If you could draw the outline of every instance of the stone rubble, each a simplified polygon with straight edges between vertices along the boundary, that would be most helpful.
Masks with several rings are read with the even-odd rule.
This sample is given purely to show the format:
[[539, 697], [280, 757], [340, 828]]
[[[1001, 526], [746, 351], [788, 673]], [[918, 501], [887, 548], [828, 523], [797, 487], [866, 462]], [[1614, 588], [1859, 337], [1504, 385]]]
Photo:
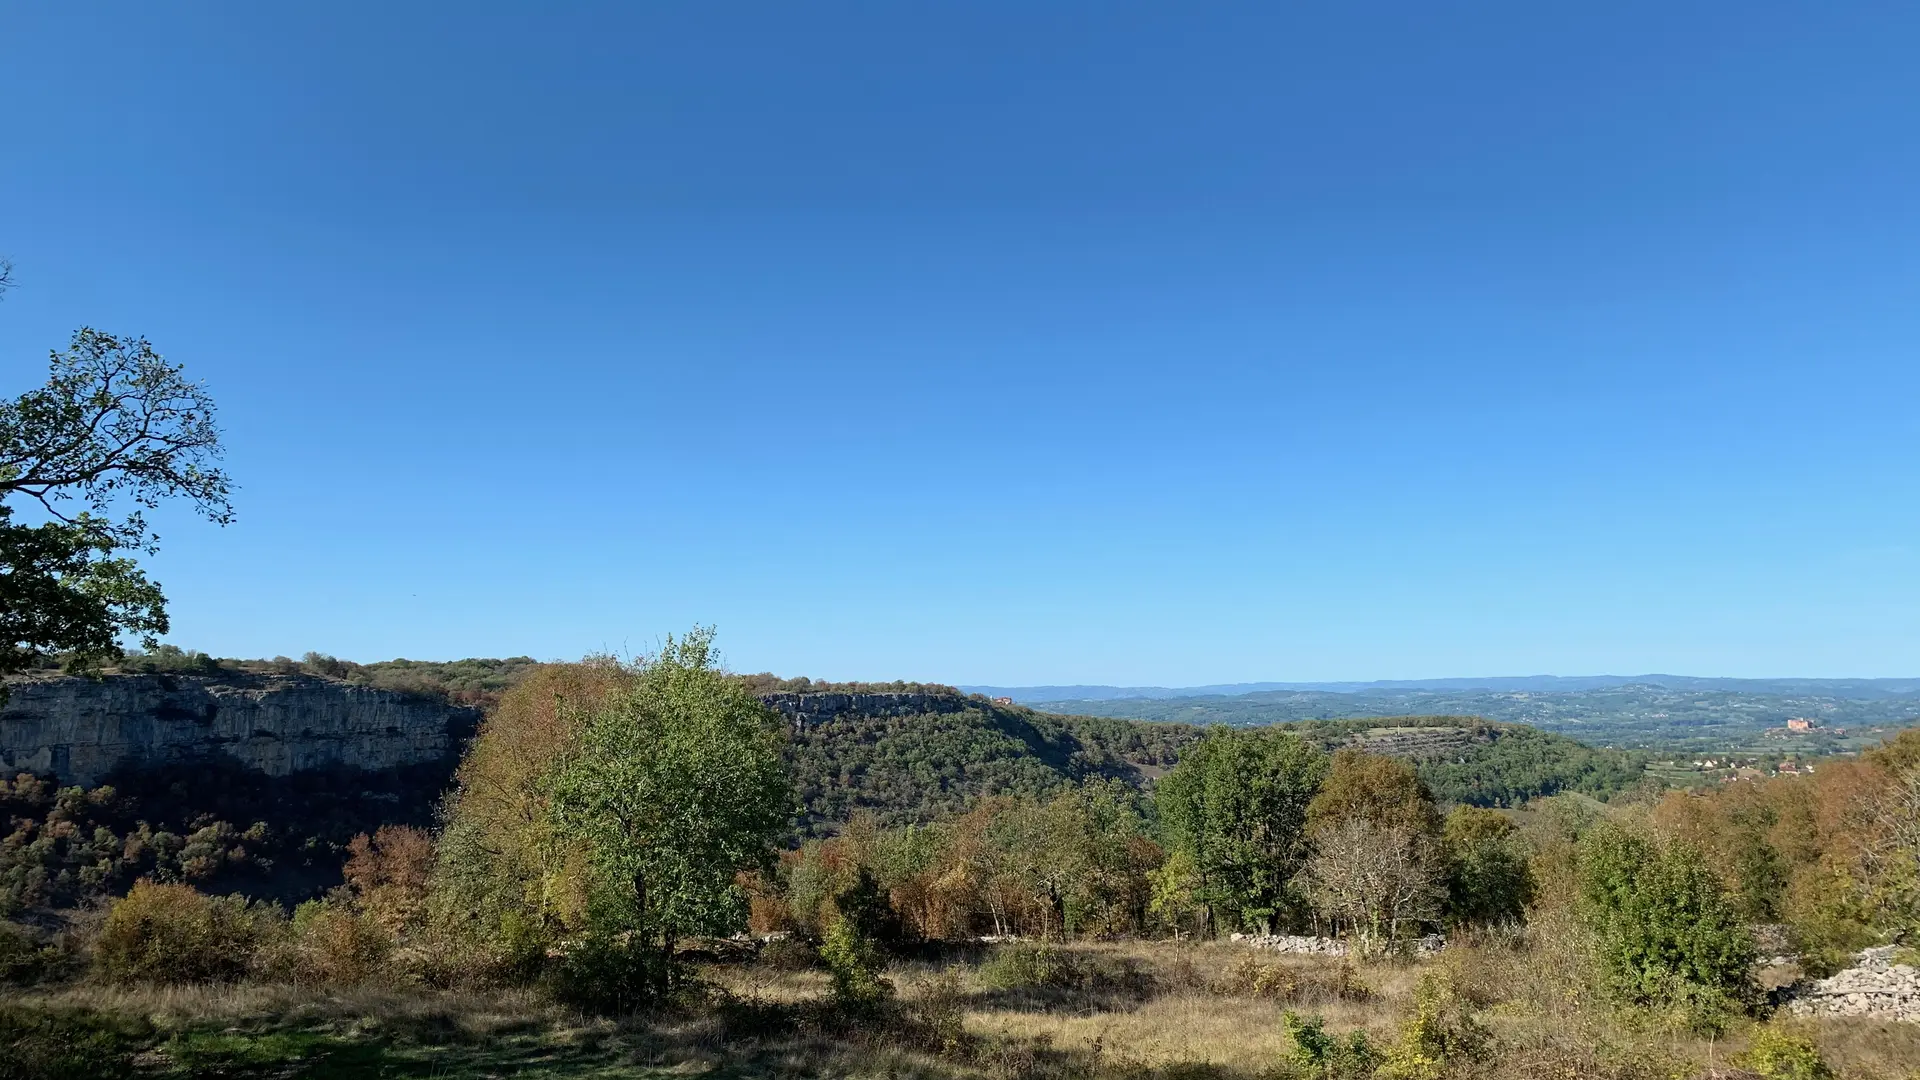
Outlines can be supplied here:
[[1864, 1016], [1905, 1021], [1920, 1022], [1920, 967], [1892, 962], [1897, 947], [1883, 946], [1862, 951], [1855, 965], [1824, 979], [1802, 981], [1791, 988], [1790, 1011], [1800, 1014]]
[[[1322, 937], [1291, 935], [1266, 935], [1235, 933], [1230, 936], [1230, 941], [1255, 948], [1289, 954], [1343, 956], [1350, 952], [1348, 943], [1342, 940]], [[1430, 955], [1444, 948], [1445, 943], [1443, 935], [1433, 934], [1419, 939], [1413, 943], [1413, 950], [1419, 955]]]

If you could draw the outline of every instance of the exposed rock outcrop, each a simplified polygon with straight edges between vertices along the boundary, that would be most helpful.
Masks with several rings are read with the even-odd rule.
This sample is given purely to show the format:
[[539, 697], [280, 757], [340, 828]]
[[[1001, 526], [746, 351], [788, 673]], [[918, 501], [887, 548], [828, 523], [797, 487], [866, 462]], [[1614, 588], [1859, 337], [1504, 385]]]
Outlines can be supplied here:
[[846, 715], [866, 717], [902, 716], [932, 713], [949, 713], [985, 707], [984, 701], [950, 693], [902, 692], [788, 692], [782, 691], [760, 695], [764, 702], [803, 729]]
[[1826, 978], [1796, 984], [1791, 990], [1791, 1010], [1797, 1013], [1869, 1017], [1920, 1022], [1920, 968], [1892, 962], [1896, 947], [1884, 946], [1865, 950], [1859, 954], [1856, 965]]
[[428, 698], [307, 675], [259, 675], [228, 673], [217, 676], [158, 674], [108, 676], [97, 680], [62, 676], [31, 677], [8, 682], [9, 697], [0, 711], [0, 768], [55, 774], [64, 782], [93, 785], [116, 767], [164, 764], [201, 757], [225, 756], [272, 776], [337, 765], [379, 770], [428, 762], [458, 751], [479, 720], [479, 712]]

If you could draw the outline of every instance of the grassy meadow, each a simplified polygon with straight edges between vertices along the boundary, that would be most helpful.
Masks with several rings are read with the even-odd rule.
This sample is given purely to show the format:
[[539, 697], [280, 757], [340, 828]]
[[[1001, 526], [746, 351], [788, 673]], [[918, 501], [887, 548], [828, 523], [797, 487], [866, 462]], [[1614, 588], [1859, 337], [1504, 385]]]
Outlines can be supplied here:
[[[450, 992], [376, 985], [318, 988], [256, 983], [108, 988], [85, 984], [12, 993], [0, 1008], [15, 1053], [0, 1063], [0, 1077], [206, 1076], [299, 1078], [666, 1077], [1296, 1077], [1369, 1075], [1352, 1062], [1304, 1062], [1288, 1017], [1319, 1017], [1338, 1042], [1360, 1029], [1378, 1051], [1407, 1038], [1422, 980], [1450, 985], [1448, 1013], [1484, 1028], [1483, 1045], [1432, 1075], [1504, 1078], [1680, 1078], [1765, 1075], [1739, 1069], [1750, 1043], [1782, 1024], [1747, 1024], [1712, 1042], [1650, 1016], [1611, 1011], [1582, 982], [1579, 958], [1554, 955], [1557, 938], [1537, 932], [1531, 946], [1493, 939], [1463, 943], [1431, 959], [1364, 962], [1266, 953], [1236, 943], [1153, 941], [964, 947], [890, 960], [885, 972], [895, 994], [877, 1010], [851, 1012], [835, 1004], [828, 975], [797, 945], [772, 945], [758, 959], [703, 964], [683, 1003], [623, 1019], [585, 1017], [530, 991]], [[1825, 1019], [1788, 1025], [1844, 1080], [1908, 1080], [1920, 1066], [1920, 1024]]]

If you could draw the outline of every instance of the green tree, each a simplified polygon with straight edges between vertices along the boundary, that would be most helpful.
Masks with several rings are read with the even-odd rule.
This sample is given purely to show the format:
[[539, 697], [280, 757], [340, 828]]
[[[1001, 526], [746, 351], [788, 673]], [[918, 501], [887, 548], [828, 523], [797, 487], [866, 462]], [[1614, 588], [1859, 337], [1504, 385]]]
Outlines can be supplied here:
[[1158, 867], [1147, 873], [1151, 891], [1149, 914], [1171, 930], [1176, 939], [1205, 912], [1198, 898], [1198, 877], [1191, 854], [1185, 851], [1175, 851]]
[[647, 969], [670, 981], [675, 939], [688, 935], [729, 933], [744, 925], [748, 901], [736, 878], [741, 871], [765, 866], [795, 803], [781, 751], [782, 727], [775, 715], [715, 665], [710, 628], [696, 628], [679, 641], [669, 637], [658, 655], [640, 664], [631, 685], [614, 692], [583, 718], [576, 742], [565, 753], [548, 781], [554, 831], [584, 846], [589, 867], [588, 928], [592, 937], [658, 953]]
[[1454, 924], [1491, 924], [1519, 922], [1534, 893], [1534, 881], [1527, 855], [1518, 838], [1516, 825], [1507, 815], [1492, 810], [1461, 805], [1448, 814], [1443, 832], [1447, 869], [1447, 913]]
[[[52, 353], [48, 383], [0, 405], [0, 675], [24, 670], [52, 655], [64, 655], [70, 668], [78, 671], [122, 655], [121, 638], [130, 634], [150, 649], [169, 628], [164, 595], [126, 552], [155, 553], [159, 540], [142, 515], [167, 501], [184, 501], [203, 517], [223, 526], [232, 519], [230, 479], [214, 463], [223, 455], [212, 400], [200, 385], [189, 382], [144, 339], [126, 339], [82, 328], [65, 351]], [[17, 510], [29, 506], [43, 520], [30, 524], [16, 520]]]
[[1296, 913], [1300, 902], [1288, 886], [1308, 852], [1305, 836], [1308, 809], [1327, 771], [1326, 758], [1293, 733], [1272, 729], [1215, 729], [1183, 755], [1179, 765], [1156, 785], [1156, 801], [1170, 850], [1185, 853], [1193, 861], [1201, 897], [1216, 914], [1265, 931]]
[[1409, 763], [1398, 758], [1344, 749], [1335, 754], [1321, 786], [1308, 808], [1307, 825], [1309, 832], [1351, 820], [1363, 820], [1381, 829], [1401, 828], [1421, 838], [1438, 838], [1443, 823], [1431, 792]]
[[1334, 755], [1323, 783], [1306, 810], [1306, 831], [1313, 850], [1299, 885], [1321, 914], [1355, 935], [1364, 951], [1398, 940], [1403, 932], [1436, 918], [1442, 893], [1441, 820], [1430, 791], [1409, 763], [1398, 759], [1344, 748]]
[[835, 1000], [844, 1008], [857, 1012], [871, 1010], [892, 996], [894, 988], [891, 982], [883, 977], [884, 960], [875, 942], [861, 932], [851, 919], [841, 918], [828, 930], [820, 947], [820, 955], [830, 974]]
[[1624, 1004], [1657, 1009], [1684, 1008], [1697, 1028], [1716, 1028], [1735, 1007], [1751, 999], [1754, 989], [1750, 973], [1755, 948], [1736, 906], [1698, 849], [1679, 841], [1664, 842], [1609, 822], [1588, 833], [1581, 846], [1583, 915], [1600, 940], [1600, 953], [1610, 992]]

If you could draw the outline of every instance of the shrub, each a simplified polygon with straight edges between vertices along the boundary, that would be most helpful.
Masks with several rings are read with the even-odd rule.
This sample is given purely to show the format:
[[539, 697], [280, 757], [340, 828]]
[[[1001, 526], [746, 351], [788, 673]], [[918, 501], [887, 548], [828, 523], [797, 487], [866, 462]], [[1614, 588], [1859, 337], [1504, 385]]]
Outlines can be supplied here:
[[26, 985], [43, 979], [60, 965], [64, 957], [58, 948], [44, 943], [28, 929], [11, 923], [0, 922], [0, 984]]
[[1374, 991], [1361, 977], [1351, 960], [1344, 960], [1336, 967], [1317, 965], [1301, 970], [1295, 977], [1297, 999], [1304, 1001], [1347, 1002], [1365, 1002], [1374, 999]]
[[1075, 990], [1086, 981], [1087, 974], [1071, 955], [1055, 947], [1042, 944], [1014, 944], [997, 948], [979, 968], [978, 976], [983, 984], [993, 989], [1012, 990], [1041, 988]]
[[1659, 1010], [1682, 1006], [1694, 1011], [1691, 1026], [1703, 1032], [1719, 1030], [1728, 1011], [1753, 998], [1755, 989], [1750, 972], [1755, 952], [1751, 936], [1717, 878], [1698, 851], [1680, 842], [1661, 843], [1613, 824], [1598, 828], [1582, 842], [1583, 914], [1599, 939], [1599, 954], [1611, 995], [1624, 1004]]
[[140, 1024], [113, 1020], [88, 1010], [55, 1010], [16, 1004], [0, 1005], [0, 1080], [106, 1080], [133, 1075], [133, 1053], [142, 1042], [150, 1041], [151, 1032]]
[[675, 969], [662, 951], [626, 935], [592, 933], [569, 944], [563, 956], [545, 973], [545, 987], [556, 1000], [591, 1013], [612, 1016], [627, 1015], [661, 1002], [672, 989]]
[[932, 1050], [939, 1053], [956, 1053], [966, 1045], [964, 1022], [966, 1011], [966, 996], [960, 971], [950, 966], [923, 986], [914, 1004], [912, 1015], [924, 1043]]
[[844, 1007], [860, 1010], [875, 1008], [894, 993], [892, 984], [881, 976], [883, 965], [877, 948], [871, 940], [863, 936], [850, 920], [844, 918], [834, 922], [820, 948], [820, 954], [831, 975], [835, 1000]]
[[1264, 961], [1253, 955], [1245, 955], [1226, 971], [1210, 988], [1216, 993], [1224, 996], [1278, 999], [1293, 996], [1299, 984], [1291, 971], [1283, 965]]
[[1316, 1015], [1302, 1015], [1289, 1011], [1282, 1014], [1282, 1020], [1292, 1044], [1290, 1055], [1292, 1064], [1304, 1068], [1313, 1074], [1337, 1080], [1372, 1076], [1381, 1059], [1364, 1029], [1355, 1028], [1343, 1039], [1325, 1032], [1324, 1019]]
[[353, 985], [367, 982], [383, 974], [394, 945], [390, 936], [371, 917], [354, 912], [341, 904], [313, 900], [297, 907], [287, 931], [265, 949], [263, 967], [271, 974], [301, 984]]
[[871, 870], [859, 865], [848, 885], [833, 896], [833, 905], [840, 919], [851, 923], [858, 937], [883, 944], [898, 942], [902, 933], [901, 923], [890, 903], [888, 895]]
[[247, 971], [259, 945], [275, 928], [277, 909], [249, 904], [242, 896], [210, 897], [188, 886], [140, 881], [110, 909], [92, 949], [97, 972], [110, 981], [176, 983], [210, 982], [237, 978]]
[[1471, 1009], [1456, 991], [1450, 977], [1444, 970], [1431, 970], [1422, 976], [1415, 990], [1415, 1013], [1403, 1026], [1397, 1040], [1386, 1049], [1379, 1075], [1390, 1080], [1439, 1080], [1457, 1065], [1484, 1060], [1491, 1049], [1491, 1033], [1472, 1015]]
[[1757, 1028], [1748, 1051], [1735, 1062], [1769, 1080], [1828, 1080], [1834, 1075], [1812, 1041], [1804, 1035], [1786, 1026], [1777, 1024]]
[[775, 937], [764, 943], [757, 956], [757, 963], [772, 969], [782, 971], [799, 971], [812, 969], [820, 966], [819, 952], [807, 941], [797, 936]]

